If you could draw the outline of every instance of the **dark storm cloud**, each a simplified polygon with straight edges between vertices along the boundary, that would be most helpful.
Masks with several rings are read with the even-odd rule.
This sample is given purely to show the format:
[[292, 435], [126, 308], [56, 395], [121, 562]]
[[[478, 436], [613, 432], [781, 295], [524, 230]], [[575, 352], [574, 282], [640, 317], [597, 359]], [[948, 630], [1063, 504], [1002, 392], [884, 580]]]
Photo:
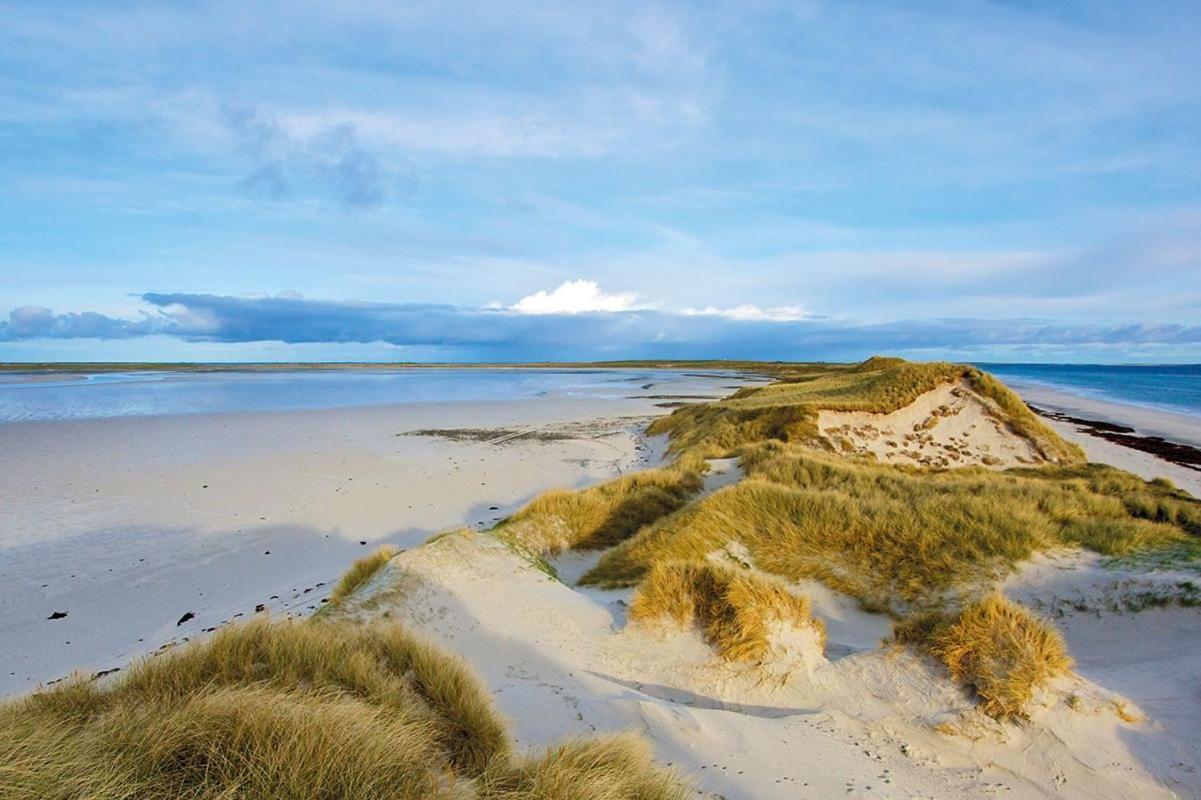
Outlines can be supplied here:
[[800, 358], [852, 357], [877, 352], [956, 351], [1047, 348], [1194, 346], [1201, 343], [1201, 326], [1173, 324], [1096, 325], [1059, 323], [1024, 319], [1000, 320], [953, 319], [872, 323], [816, 318], [786, 321], [740, 320], [714, 315], [687, 315], [661, 310], [531, 315], [447, 305], [310, 300], [297, 297], [239, 297], [204, 294], [147, 293], [141, 298], [155, 310], [132, 321], [90, 312], [55, 315], [47, 308], [25, 306], [12, 311], [7, 322], [0, 322], [0, 340], [93, 338], [114, 339], [163, 334], [187, 341], [234, 343], [277, 341], [287, 343], [386, 343], [405, 346], [440, 346], [511, 359], [603, 357], [617, 352], [628, 356]]

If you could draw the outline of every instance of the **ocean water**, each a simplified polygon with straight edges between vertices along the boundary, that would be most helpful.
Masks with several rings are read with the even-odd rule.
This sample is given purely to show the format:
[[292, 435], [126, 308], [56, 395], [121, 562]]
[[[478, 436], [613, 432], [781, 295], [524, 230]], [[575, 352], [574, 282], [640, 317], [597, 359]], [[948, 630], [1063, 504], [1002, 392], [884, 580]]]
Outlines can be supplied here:
[[1177, 365], [1123, 366], [1067, 364], [1026, 364], [983, 363], [976, 365], [1017, 386], [1023, 382], [1039, 384], [1084, 396], [1187, 414], [1201, 417], [1201, 364]]
[[188, 372], [105, 373], [64, 376], [21, 374], [0, 375], [0, 422], [102, 418], [151, 415], [305, 409], [409, 403], [511, 400], [538, 397], [618, 398], [638, 393], [642, 386], [680, 374], [629, 370], [479, 369], [412, 369], [398, 370], [366, 370], [192, 373]]

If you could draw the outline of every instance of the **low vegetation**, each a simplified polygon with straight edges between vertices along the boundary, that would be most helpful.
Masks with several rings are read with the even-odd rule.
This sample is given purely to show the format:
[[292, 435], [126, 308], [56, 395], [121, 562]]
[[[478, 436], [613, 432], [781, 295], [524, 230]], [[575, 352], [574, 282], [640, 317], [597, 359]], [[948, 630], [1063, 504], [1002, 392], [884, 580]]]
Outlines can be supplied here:
[[903, 613], [913, 606], [942, 605], [948, 591], [972, 586], [1042, 549], [1078, 544], [1113, 556], [1142, 549], [1190, 546], [1196, 541], [1191, 532], [1201, 519], [1201, 503], [1164, 484], [1149, 483], [1127, 473], [1099, 465], [996, 471], [981, 468], [935, 471], [858, 462], [813, 449], [768, 443], [744, 450], [745, 479], [647, 527], [611, 551], [582, 580], [586, 583], [612, 587], [636, 584], [655, 564], [682, 561], [702, 562], [711, 553], [739, 542], [750, 554], [756, 567], [790, 579], [816, 578], [874, 608]]
[[322, 798], [326, 800], [421, 799], [645, 798], [651, 800], [683, 797], [675, 778], [653, 766], [643, 745], [626, 737], [567, 743], [539, 757], [514, 757], [508, 734], [488, 695], [461, 662], [410, 636], [397, 626], [259, 621], [222, 630], [206, 641], [143, 661], [109, 684], [75, 680], [0, 706], [0, 796], [17, 800], [233, 800]]
[[397, 548], [386, 543], [367, 556], [356, 560], [335, 586], [330, 596], [330, 606], [335, 606], [343, 601], [366, 583], [395, 556], [400, 552]]
[[638, 735], [622, 735], [571, 741], [551, 748], [538, 757], [518, 759], [488, 770], [477, 780], [480, 800], [626, 800], [682, 800], [684, 793], [677, 779], [671, 773], [654, 767], [648, 743]]
[[706, 638], [726, 660], [760, 662], [770, 653], [772, 635], [782, 628], [811, 629], [817, 633], [818, 641], [824, 645], [825, 634], [822, 622], [813, 618], [809, 599], [793, 593], [780, 582], [750, 571], [710, 563], [662, 562], [653, 566], [633, 597], [629, 616], [634, 621], [650, 622], [669, 621], [681, 626], [698, 625]]
[[1072, 663], [1062, 638], [1052, 626], [998, 594], [992, 594], [963, 608], [957, 615], [925, 613], [900, 622], [894, 629], [896, 641], [914, 646], [938, 659], [954, 679], [973, 688], [980, 698], [982, 712], [999, 719], [1023, 716], [1035, 692], [1071, 668]]
[[566, 548], [585, 549], [601, 549], [621, 542], [643, 527], [683, 507], [702, 486], [703, 459], [684, 458], [667, 468], [648, 470], [626, 476], [579, 491], [561, 490], [546, 492], [497, 526], [496, 533], [538, 553], [554, 553]]

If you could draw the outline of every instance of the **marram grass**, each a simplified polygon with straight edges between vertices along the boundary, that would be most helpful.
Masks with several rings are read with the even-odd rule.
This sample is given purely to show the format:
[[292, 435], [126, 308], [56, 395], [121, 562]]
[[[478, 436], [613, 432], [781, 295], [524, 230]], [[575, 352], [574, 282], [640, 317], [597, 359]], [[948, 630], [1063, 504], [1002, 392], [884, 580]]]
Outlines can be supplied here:
[[635, 592], [630, 608], [630, 619], [639, 622], [669, 621], [679, 626], [698, 625], [708, 641], [726, 660], [760, 662], [770, 654], [772, 634], [782, 627], [813, 629], [824, 647], [825, 630], [821, 621], [813, 618], [808, 598], [793, 593], [780, 582], [760, 573], [709, 563], [660, 562], [654, 565]]
[[938, 659], [955, 680], [972, 687], [979, 696], [981, 711], [1000, 720], [1024, 716], [1035, 691], [1069, 670], [1073, 664], [1061, 636], [1052, 626], [999, 594], [992, 594], [967, 606], [954, 616], [927, 613], [902, 621], [893, 628], [897, 642], [913, 645]]
[[683, 507], [702, 485], [701, 471], [706, 467], [702, 459], [684, 458], [667, 468], [648, 470], [621, 477], [580, 491], [556, 490], [542, 494], [494, 529], [498, 534], [536, 553], [553, 553], [566, 548], [585, 549], [602, 549], [621, 542], [643, 527]]
[[921, 395], [947, 383], [964, 382], [993, 406], [995, 413], [1010, 430], [1029, 439], [1047, 461], [1063, 464], [1083, 463], [1083, 452], [1051, 431], [1005, 384], [974, 367], [943, 362], [919, 363], [877, 357], [856, 365], [803, 365], [792, 369], [778, 368], [781, 380], [766, 386], [743, 389], [718, 402], [685, 406], [651, 424], [650, 433], [670, 433], [672, 452], [699, 454], [709, 458], [740, 455], [743, 448], [770, 440], [824, 447], [817, 427], [817, 415], [820, 410], [890, 413], [911, 404]]
[[582, 580], [589, 585], [620, 586], [636, 584], [656, 563], [699, 561], [737, 541], [749, 551], [756, 567], [789, 579], [815, 578], [869, 606], [902, 612], [909, 607], [942, 603], [945, 594], [988, 579], [1040, 550], [1077, 544], [1108, 555], [1122, 555], [1141, 550], [1194, 545], [1193, 527], [1201, 517], [1201, 504], [1180, 492], [1101, 465], [998, 472], [980, 468], [934, 471], [852, 461], [832, 454], [776, 442], [744, 450], [745, 479], [648, 526], [606, 554]]
[[355, 561], [335, 586], [330, 596], [330, 606], [336, 606], [364, 585], [395, 556], [401, 551], [397, 547], [386, 543], [370, 554]]
[[224, 629], [204, 641], [142, 661], [112, 682], [100, 684], [79, 679], [0, 705], [0, 797], [15, 800], [363, 800], [579, 798], [594, 800], [681, 798], [683, 791], [673, 776], [654, 767], [641, 744], [625, 738], [569, 743], [540, 757], [514, 756], [507, 731], [489, 696], [462, 662], [412, 637], [396, 625], [359, 626], [329, 622], [273, 623], [262, 620]]

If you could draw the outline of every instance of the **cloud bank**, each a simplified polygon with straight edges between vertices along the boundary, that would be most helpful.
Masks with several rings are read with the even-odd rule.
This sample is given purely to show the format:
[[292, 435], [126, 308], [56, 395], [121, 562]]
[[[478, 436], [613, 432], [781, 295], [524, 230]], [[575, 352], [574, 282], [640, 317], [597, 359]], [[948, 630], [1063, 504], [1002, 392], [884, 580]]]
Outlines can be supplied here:
[[529, 296], [510, 308], [474, 308], [436, 304], [315, 300], [291, 295], [249, 297], [180, 293], [145, 293], [142, 298], [149, 308], [136, 318], [125, 319], [92, 312], [56, 314], [44, 307], [25, 306], [14, 309], [0, 325], [0, 342], [36, 339], [127, 339], [152, 336], [173, 337], [186, 342], [318, 344], [383, 343], [400, 347], [437, 347], [464, 360], [542, 360], [631, 357], [710, 357], [780, 359], [858, 358], [875, 352], [984, 355], [1079, 352], [1134, 354], [1144, 351], [1187, 351], [1201, 345], [1201, 326], [1178, 324], [1076, 324], [1033, 319], [945, 319], [874, 322], [812, 317], [783, 312], [684, 312], [634, 307], [633, 296], [604, 294], [593, 282], [578, 281]]

